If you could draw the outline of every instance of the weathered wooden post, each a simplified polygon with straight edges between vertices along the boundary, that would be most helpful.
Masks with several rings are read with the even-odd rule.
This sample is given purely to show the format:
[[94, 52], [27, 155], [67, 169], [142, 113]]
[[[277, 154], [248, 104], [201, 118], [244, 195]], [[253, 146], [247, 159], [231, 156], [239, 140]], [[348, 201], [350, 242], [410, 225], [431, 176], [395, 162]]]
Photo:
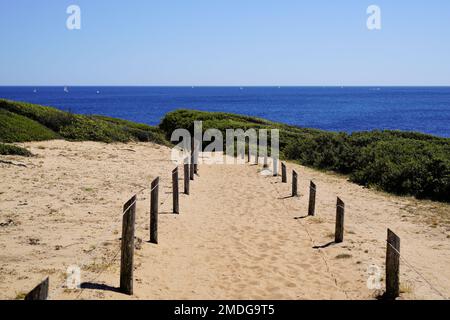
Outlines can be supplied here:
[[178, 214], [179, 214], [179, 180], [178, 167], [172, 171], [172, 177], [173, 197], [173, 213]]
[[298, 192], [297, 188], [298, 182], [297, 184], [298, 175], [296, 171], [294, 169], [292, 172], [292, 197], [294, 197], [298, 196]]
[[188, 159], [185, 159], [184, 168], [184, 193], [187, 195], [189, 195], [189, 191], [190, 177], [190, 169], [188, 161]]
[[24, 300], [47, 300], [48, 296], [49, 286], [49, 279], [48, 277], [44, 280], [32, 290], [25, 296]]
[[251, 161], [251, 156], [250, 143], [248, 144], [247, 159], [248, 163], [252, 162]]
[[344, 232], [344, 219], [345, 205], [343, 201], [338, 197], [337, 199], [336, 214], [335, 238], [335, 243], [339, 243], [343, 242]]
[[124, 204], [123, 211], [122, 236], [121, 241], [121, 256], [120, 279], [120, 291], [125, 294], [132, 295], [133, 293], [133, 273], [134, 267], [133, 263], [134, 257], [134, 242], [135, 226], [136, 204], [137, 197], [135, 194], [129, 201]]
[[395, 233], [388, 229], [387, 234], [387, 241], [386, 264], [386, 289], [385, 298], [390, 299], [394, 299], [398, 297], [400, 292], [399, 287], [400, 283], [399, 280], [400, 258], [400, 239]]
[[264, 156], [263, 168], [268, 168], [268, 161], [267, 150]]
[[193, 168], [194, 172], [193, 173], [197, 175], [198, 173], [198, 152], [200, 147], [199, 145], [194, 142], [196, 142], [194, 138], [192, 140], [192, 147], [193, 157], [192, 161], [194, 169]]
[[316, 186], [311, 180], [310, 185], [310, 191], [309, 200], [308, 215], [310, 216], [314, 216], [315, 214], [316, 193]]
[[273, 176], [276, 177], [278, 176], [278, 159], [274, 158], [273, 159]]
[[195, 163], [195, 141], [194, 137], [192, 137], [191, 142], [191, 159], [190, 176], [191, 180], [194, 180], [194, 174], [196, 173], [197, 169]]
[[281, 163], [282, 171], [282, 183], [287, 183], [287, 178], [286, 165], [283, 163]]
[[260, 147], [256, 146], [255, 160], [255, 164], [258, 165], [259, 163], [259, 148]]
[[151, 197], [150, 220], [150, 243], [158, 244], [158, 220], [159, 198], [159, 177], [158, 177], [152, 182], [151, 187]]
[[191, 153], [190, 160], [190, 180], [194, 181], [194, 171], [195, 173], [194, 166], [194, 153]]

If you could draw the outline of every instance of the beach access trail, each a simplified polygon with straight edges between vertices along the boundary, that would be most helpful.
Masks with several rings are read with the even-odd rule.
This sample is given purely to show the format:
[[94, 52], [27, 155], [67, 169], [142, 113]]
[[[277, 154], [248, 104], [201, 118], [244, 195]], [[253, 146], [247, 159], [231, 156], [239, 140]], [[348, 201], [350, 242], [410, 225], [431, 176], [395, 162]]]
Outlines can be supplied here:
[[[148, 144], [107, 144], [52, 141], [23, 144], [39, 157], [24, 160], [18, 157], [4, 157], [8, 160], [24, 162], [27, 167], [13, 168], [4, 164], [0, 169], [5, 178], [1, 185], [2, 212], [15, 223], [1, 229], [0, 244], [3, 249], [1, 263], [4, 294], [10, 298], [20, 290], [31, 289], [41, 276], [51, 275], [51, 299], [372, 299], [383, 290], [368, 286], [373, 278], [383, 285], [387, 227], [393, 229], [402, 239], [401, 254], [416, 270], [401, 264], [402, 298], [441, 298], [450, 293], [450, 250], [447, 214], [449, 205], [389, 195], [352, 184], [344, 177], [288, 163], [288, 183], [282, 183], [281, 178], [261, 174], [262, 166], [249, 163], [241, 165], [199, 165], [199, 173], [190, 184], [190, 195], [180, 194], [180, 215], [172, 214], [172, 195], [170, 149]], [[119, 281], [121, 216], [122, 204], [138, 192], [135, 249], [134, 293], [131, 297], [118, 292]], [[158, 244], [149, 244], [150, 181], [160, 176]], [[344, 243], [333, 244], [337, 195], [346, 203]], [[65, 285], [67, 267], [75, 264], [81, 267], [82, 289], [68, 290]], [[312, 179], [317, 187], [316, 216], [308, 217], [309, 184]], [[297, 170], [299, 197], [291, 197], [291, 169]], [[20, 190], [27, 195], [27, 203], [23, 206], [23, 198], [13, 198]], [[31, 247], [30, 239], [38, 239]], [[180, 165], [180, 179], [184, 176]], [[184, 183], [180, 180], [180, 193]]]

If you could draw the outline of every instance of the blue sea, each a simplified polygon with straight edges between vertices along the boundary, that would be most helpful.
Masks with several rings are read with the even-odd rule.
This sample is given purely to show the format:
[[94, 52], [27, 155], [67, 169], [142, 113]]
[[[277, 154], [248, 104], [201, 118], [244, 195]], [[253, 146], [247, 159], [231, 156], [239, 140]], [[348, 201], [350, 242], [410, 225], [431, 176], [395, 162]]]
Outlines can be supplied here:
[[95, 87], [90, 87], [54, 87], [0, 87], [0, 98], [23, 101], [45, 105], [76, 113], [105, 115], [150, 124], [156, 126], [167, 112], [182, 108], [210, 111], [221, 111], [254, 116], [298, 126], [348, 132], [378, 129], [395, 129], [422, 132], [444, 137], [450, 137], [450, 87]]

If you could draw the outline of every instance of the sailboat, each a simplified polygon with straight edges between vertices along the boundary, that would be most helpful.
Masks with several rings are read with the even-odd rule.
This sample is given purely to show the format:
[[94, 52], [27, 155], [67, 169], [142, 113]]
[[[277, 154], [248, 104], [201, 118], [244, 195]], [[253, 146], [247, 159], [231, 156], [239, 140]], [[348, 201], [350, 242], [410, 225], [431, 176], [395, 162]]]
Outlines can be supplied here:
[[33, 93], [37, 93], [37, 89], [35, 89], [34, 88]]
[[64, 92], [68, 93], [69, 91], [67, 86], [64, 87]]

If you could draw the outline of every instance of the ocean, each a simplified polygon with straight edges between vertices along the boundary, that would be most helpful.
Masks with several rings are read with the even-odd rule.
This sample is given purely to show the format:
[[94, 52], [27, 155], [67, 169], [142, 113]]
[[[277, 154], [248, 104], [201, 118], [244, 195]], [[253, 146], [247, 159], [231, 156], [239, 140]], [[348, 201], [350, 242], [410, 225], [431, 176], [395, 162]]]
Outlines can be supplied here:
[[444, 137], [450, 137], [450, 87], [96, 87], [89, 87], [58, 87], [0, 87], [0, 98], [22, 101], [50, 106], [76, 113], [105, 115], [153, 125], [157, 125], [167, 112], [182, 108], [210, 111], [220, 111], [254, 116], [298, 126], [334, 131], [352, 132], [379, 129], [393, 129], [422, 132]]

